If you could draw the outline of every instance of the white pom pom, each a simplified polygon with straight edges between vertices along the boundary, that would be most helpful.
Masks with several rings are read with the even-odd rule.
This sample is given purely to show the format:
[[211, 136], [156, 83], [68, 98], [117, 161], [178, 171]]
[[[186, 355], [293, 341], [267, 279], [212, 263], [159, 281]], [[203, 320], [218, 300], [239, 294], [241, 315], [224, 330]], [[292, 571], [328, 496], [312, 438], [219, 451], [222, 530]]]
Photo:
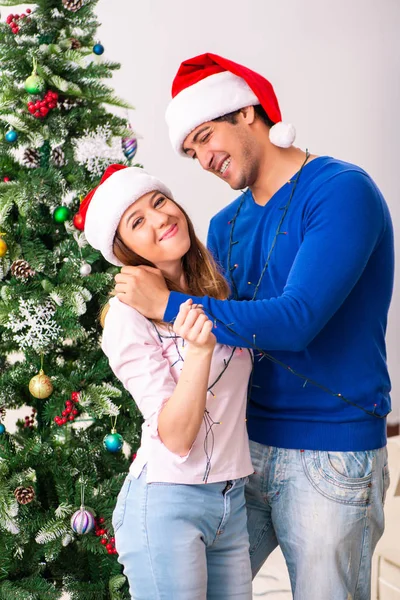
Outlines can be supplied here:
[[269, 132], [269, 138], [272, 144], [279, 147], [286, 148], [290, 147], [293, 143], [296, 136], [296, 132], [295, 128], [292, 124], [282, 123], [284, 122], [279, 122], [272, 126]]

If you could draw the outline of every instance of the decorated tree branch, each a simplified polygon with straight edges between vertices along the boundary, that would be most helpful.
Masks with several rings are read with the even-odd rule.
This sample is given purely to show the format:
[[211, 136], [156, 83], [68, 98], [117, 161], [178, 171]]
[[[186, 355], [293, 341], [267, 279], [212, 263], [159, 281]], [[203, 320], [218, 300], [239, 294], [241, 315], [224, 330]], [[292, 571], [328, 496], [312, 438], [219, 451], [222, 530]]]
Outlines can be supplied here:
[[[0, 600], [57, 599], [67, 592], [72, 600], [129, 599], [127, 585], [116, 556], [111, 521], [116, 497], [139, 441], [141, 420], [132, 399], [114, 377], [100, 347], [102, 328], [98, 316], [108, 297], [116, 271], [88, 246], [77, 215], [81, 198], [97, 183], [102, 172], [110, 163], [133, 164], [138, 143], [126, 117], [119, 116], [121, 109], [131, 109], [105, 82], [120, 65], [107, 59], [107, 53], [97, 36], [98, 23], [94, 12], [96, 0], [39, 0], [22, 14], [6, 14], [3, 8], [0, 26], [0, 530], [1, 541]], [[4, 421], [8, 410], [25, 408], [27, 417], [18, 421], [16, 429], [8, 431]], [[19, 2], [2, 0], [0, 6], [11, 7]]]

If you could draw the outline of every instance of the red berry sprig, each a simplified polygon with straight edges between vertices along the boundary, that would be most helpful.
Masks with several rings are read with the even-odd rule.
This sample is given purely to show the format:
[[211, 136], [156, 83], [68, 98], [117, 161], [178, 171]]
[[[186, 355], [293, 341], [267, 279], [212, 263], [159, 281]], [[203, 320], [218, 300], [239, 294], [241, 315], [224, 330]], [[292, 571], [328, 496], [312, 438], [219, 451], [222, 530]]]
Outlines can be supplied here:
[[35, 410], [33, 407], [31, 416], [25, 416], [25, 419], [24, 428], [28, 428], [33, 429], [35, 420], [36, 408]]
[[109, 554], [117, 554], [117, 551], [115, 547], [115, 538], [108, 535], [108, 530], [104, 528], [105, 518], [101, 517], [95, 520], [95, 535], [101, 538], [100, 542], [106, 549]]
[[38, 118], [42, 118], [46, 117], [49, 111], [57, 107], [58, 97], [58, 93], [49, 90], [47, 92], [42, 100], [32, 101], [28, 102], [27, 106], [28, 110], [34, 117]]
[[79, 401], [79, 392], [72, 392], [71, 399], [65, 402], [65, 408], [62, 412], [62, 416], [58, 415], [54, 417], [54, 422], [59, 426], [65, 425], [68, 422], [73, 422], [79, 413], [78, 409], [76, 407]]
[[8, 15], [6, 21], [9, 25], [14, 35], [18, 33], [20, 29], [18, 22], [21, 19], [27, 19], [28, 22], [31, 19], [26, 17], [31, 13], [31, 9], [27, 8], [29, 9], [26, 9], [26, 13], [27, 14], [23, 13], [20, 15], [16, 14], [12, 14]]

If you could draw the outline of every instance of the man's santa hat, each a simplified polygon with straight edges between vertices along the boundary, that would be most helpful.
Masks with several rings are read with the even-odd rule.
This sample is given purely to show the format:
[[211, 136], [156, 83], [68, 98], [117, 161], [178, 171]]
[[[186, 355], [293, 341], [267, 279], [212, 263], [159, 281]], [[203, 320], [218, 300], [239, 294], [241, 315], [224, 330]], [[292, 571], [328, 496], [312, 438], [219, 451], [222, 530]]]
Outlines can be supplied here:
[[285, 148], [293, 144], [296, 132], [293, 125], [283, 123], [277, 99], [272, 86], [266, 79], [259, 74], [241, 65], [211, 53], [207, 53], [182, 62], [172, 84], [172, 99], [166, 111], [166, 118], [171, 142], [175, 150], [180, 154], [186, 156], [182, 148], [184, 140], [197, 126], [245, 107], [253, 105], [261, 105], [274, 125], [270, 130], [269, 139], [274, 145]]
[[115, 266], [124, 266], [114, 254], [113, 248], [115, 235], [122, 216], [128, 207], [144, 195], [153, 191], [158, 191], [164, 194], [169, 198], [174, 198], [169, 188], [156, 178], [150, 175], [141, 168], [137, 167], [128, 167], [118, 164], [113, 164], [108, 167], [101, 179], [99, 185], [90, 192], [83, 200], [80, 206], [78, 214], [82, 223], [87, 241], [94, 248], [100, 251], [106, 260]]

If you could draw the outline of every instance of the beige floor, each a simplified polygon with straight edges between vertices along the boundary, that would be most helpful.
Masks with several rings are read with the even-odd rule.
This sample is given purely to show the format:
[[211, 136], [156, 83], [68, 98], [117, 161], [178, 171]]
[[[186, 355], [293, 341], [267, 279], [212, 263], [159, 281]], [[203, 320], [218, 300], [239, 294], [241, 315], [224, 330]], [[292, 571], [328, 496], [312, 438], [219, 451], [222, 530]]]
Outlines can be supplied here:
[[253, 582], [253, 600], [261, 600], [264, 598], [270, 600], [292, 600], [289, 578], [287, 568], [281, 551], [277, 548], [271, 555]]

